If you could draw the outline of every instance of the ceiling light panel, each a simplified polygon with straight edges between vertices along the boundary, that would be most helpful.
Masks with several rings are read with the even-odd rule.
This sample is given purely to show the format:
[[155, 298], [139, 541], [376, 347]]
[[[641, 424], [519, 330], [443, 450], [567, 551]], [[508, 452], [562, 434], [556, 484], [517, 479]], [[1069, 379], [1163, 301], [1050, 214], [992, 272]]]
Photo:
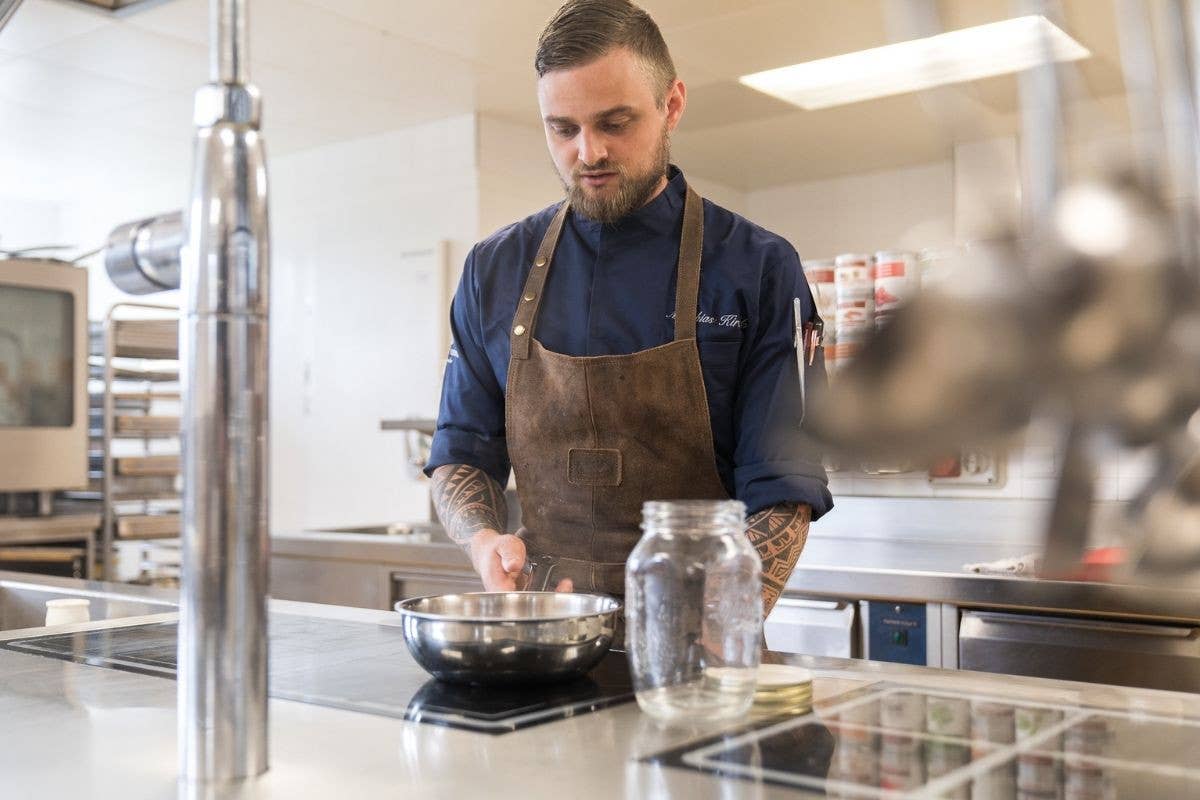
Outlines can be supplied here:
[[1073, 61], [1088, 58], [1092, 53], [1043, 16], [1030, 15], [912, 40], [742, 76], [740, 83], [808, 110], [814, 110], [1016, 72], [1049, 62]]

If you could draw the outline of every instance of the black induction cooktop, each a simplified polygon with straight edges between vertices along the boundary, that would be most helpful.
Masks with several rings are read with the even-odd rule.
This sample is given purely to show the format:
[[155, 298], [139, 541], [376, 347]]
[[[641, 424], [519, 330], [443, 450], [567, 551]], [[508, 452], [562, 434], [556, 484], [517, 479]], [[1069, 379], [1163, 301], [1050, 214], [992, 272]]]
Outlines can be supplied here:
[[[306, 616], [272, 613], [268, 624], [271, 643], [269, 689], [271, 697], [497, 735], [586, 713], [633, 700], [632, 683], [624, 653], [612, 652], [584, 679], [563, 683], [543, 683], [509, 687], [490, 687], [446, 684], [431, 678], [410, 657], [400, 627]], [[75, 633], [44, 635], [0, 643], [0, 647], [18, 652], [169, 679], [175, 678], [177, 626], [173, 621]]]
[[1038, 701], [1011, 695], [1002, 697], [880, 683], [820, 703], [810, 712], [730, 731], [649, 756], [642, 761], [654, 766], [697, 771], [793, 789], [798, 795], [867, 798], [925, 797], [1000, 800], [1107, 800], [1118, 797], [1200, 799], [1200, 767], [1195, 760], [1200, 748], [1200, 718], [1168, 717]]

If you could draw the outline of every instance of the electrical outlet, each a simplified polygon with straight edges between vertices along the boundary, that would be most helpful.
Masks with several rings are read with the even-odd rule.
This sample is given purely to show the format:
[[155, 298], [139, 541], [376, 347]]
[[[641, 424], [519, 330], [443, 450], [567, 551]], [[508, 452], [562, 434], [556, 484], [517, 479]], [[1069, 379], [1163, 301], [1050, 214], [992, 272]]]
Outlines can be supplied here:
[[1003, 454], [999, 451], [983, 448], [968, 447], [942, 460], [930, 470], [929, 477], [930, 482], [935, 485], [974, 486], [998, 486], [1002, 484], [1004, 460]]

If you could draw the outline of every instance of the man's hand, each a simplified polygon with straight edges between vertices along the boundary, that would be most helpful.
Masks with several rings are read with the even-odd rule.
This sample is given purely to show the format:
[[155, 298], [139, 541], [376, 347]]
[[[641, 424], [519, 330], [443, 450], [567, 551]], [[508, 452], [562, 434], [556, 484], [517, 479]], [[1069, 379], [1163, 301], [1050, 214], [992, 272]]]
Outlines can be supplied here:
[[[480, 575], [486, 591], [513, 591], [528, 589], [529, 577], [525, 571], [527, 561], [525, 544], [519, 536], [500, 533], [494, 530], [482, 530], [473, 535], [468, 548], [468, 552], [476, 572]], [[573, 582], [568, 578], [559, 581], [553, 590], [561, 592], [573, 592]]]
[[[526, 589], [529, 581], [525, 573], [526, 549], [523, 540], [517, 536], [500, 533], [507, 511], [503, 489], [482, 470], [468, 465], [443, 465], [435, 470], [432, 476], [432, 494], [439, 517], [450, 538], [467, 552], [487, 591], [509, 591]], [[574, 590], [571, 579], [562, 579], [555, 587], [555, 591], [570, 592]]]
[[513, 591], [523, 587], [526, 578], [523, 573], [526, 562], [526, 549], [524, 543], [519, 537], [509, 534], [500, 534], [497, 530], [485, 529], [474, 534], [470, 540], [468, 552], [475, 570], [480, 576], [486, 591]]

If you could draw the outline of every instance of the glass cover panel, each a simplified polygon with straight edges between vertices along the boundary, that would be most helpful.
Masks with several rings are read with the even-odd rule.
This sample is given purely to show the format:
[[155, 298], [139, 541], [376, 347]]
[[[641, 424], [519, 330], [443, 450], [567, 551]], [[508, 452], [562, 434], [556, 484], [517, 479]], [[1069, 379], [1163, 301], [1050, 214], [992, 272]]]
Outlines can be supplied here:
[[70, 427], [73, 421], [74, 372], [73, 367], [73, 337], [74, 297], [66, 292], [0, 284], [0, 427]]

